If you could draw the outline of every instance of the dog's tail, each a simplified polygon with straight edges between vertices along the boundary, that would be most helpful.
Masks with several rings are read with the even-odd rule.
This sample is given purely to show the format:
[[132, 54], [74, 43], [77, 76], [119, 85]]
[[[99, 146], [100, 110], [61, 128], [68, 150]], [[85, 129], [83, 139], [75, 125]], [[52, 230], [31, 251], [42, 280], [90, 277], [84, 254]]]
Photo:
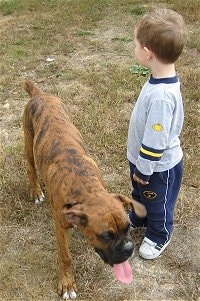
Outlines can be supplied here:
[[24, 84], [23, 86], [25, 91], [27, 91], [31, 98], [32, 97], [33, 97], [41, 94], [42, 92], [33, 82], [29, 80], [25, 80]]

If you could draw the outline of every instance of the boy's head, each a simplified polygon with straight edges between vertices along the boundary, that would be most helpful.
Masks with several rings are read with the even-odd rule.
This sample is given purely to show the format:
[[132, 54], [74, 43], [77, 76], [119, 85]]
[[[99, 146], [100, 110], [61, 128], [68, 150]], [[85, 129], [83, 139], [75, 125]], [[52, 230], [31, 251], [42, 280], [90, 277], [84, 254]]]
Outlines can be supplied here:
[[158, 9], [147, 14], [143, 16], [137, 24], [135, 30], [135, 37], [142, 47], [146, 47], [153, 52], [157, 59], [166, 64], [174, 63], [178, 58], [182, 52], [184, 46], [186, 42], [187, 33], [184, 21], [181, 15], [172, 10], [168, 9]]

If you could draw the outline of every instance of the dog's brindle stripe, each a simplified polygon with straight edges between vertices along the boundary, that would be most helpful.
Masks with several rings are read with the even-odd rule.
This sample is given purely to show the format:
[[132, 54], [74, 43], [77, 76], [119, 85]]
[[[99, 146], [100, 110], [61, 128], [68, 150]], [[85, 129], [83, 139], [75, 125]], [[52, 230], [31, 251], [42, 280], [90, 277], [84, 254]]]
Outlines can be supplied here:
[[[36, 137], [34, 143], [34, 149], [44, 151], [44, 144], [42, 143], [44, 139], [48, 139], [48, 137], [45, 138], [46, 133], [50, 131], [52, 136], [56, 135], [57, 139], [53, 144], [49, 152], [48, 156], [44, 157], [42, 155], [38, 161], [37, 159], [37, 165], [40, 166], [45, 165], [59, 157], [64, 154], [67, 150], [60, 147], [60, 142], [59, 142], [62, 138], [63, 134], [70, 135], [73, 140], [77, 142], [84, 151], [86, 151], [86, 148], [84, 144], [80, 135], [79, 136], [80, 139], [77, 139], [77, 135], [71, 134], [68, 132], [67, 127], [72, 125], [67, 117], [66, 119], [66, 109], [63, 103], [56, 105], [56, 109], [58, 112], [58, 117], [55, 117], [55, 112], [51, 118], [51, 110], [53, 113], [55, 109], [55, 105], [48, 105], [48, 99], [44, 100], [42, 96], [37, 96], [32, 99], [29, 110], [30, 116], [31, 114], [29, 121], [31, 118], [36, 125], [41, 118], [41, 116], [45, 114], [44, 108], [48, 107], [50, 111], [50, 114], [42, 119], [44, 121], [38, 126], [40, 126]], [[31, 134], [34, 134], [32, 123], [29, 126]], [[51, 132], [51, 126], [52, 122], [55, 125]], [[62, 126], [63, 133], [60, 133], [60, 126]], [[52, 97], [47, 97], [50, 99]]]
[[40, 130], [37, 136], [35, 141], [34, 148], [36, 148], [37, 149], [39, 144], [40, 144], [43, 139], [45, 136], [49, 128], [49, 121], [48, 116], [45, 116], [44, 122], [43, 122]]

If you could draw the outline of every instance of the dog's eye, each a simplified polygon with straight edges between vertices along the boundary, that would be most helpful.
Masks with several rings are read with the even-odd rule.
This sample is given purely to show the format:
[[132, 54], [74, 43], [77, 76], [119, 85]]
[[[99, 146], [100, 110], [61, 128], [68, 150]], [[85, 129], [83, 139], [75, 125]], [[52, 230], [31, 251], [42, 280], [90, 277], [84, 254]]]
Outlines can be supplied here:
[[99, 239], [104, 241], [108, 241], [113, 240], [116, 238], [115, 234], [111, 231], [108, 231], [104, 232], [98, 235]]

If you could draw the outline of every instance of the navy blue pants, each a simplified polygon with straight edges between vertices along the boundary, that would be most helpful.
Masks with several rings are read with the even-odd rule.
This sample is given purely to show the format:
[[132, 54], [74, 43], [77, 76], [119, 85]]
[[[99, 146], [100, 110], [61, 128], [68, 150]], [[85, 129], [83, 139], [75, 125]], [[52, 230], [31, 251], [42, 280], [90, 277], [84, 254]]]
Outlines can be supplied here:
[[133, 225], [137, 227], [146, 226], [147, 228], [145, 236], [154, 242], [160, 244], [164, 244], [170, 239], [173, 229], [174, 214], [174, 210], [178, 195], [181, 186], [183, 170], [183, 161], [181, 160], [176, 166], [169, 170], [162, 172], [154, 172], [151, 176], [148, 185], [142, 185], [134, 181], [132, 177], [134, 173], [135, 165], [129, 162], [130, 164], [130, 175], [133, 187], [132, 198], [142, 203], [146, 208], [147, 212], [147, 216], [144, 218], [139, 218], [132, 210], [130, 213], [130, 218]]

